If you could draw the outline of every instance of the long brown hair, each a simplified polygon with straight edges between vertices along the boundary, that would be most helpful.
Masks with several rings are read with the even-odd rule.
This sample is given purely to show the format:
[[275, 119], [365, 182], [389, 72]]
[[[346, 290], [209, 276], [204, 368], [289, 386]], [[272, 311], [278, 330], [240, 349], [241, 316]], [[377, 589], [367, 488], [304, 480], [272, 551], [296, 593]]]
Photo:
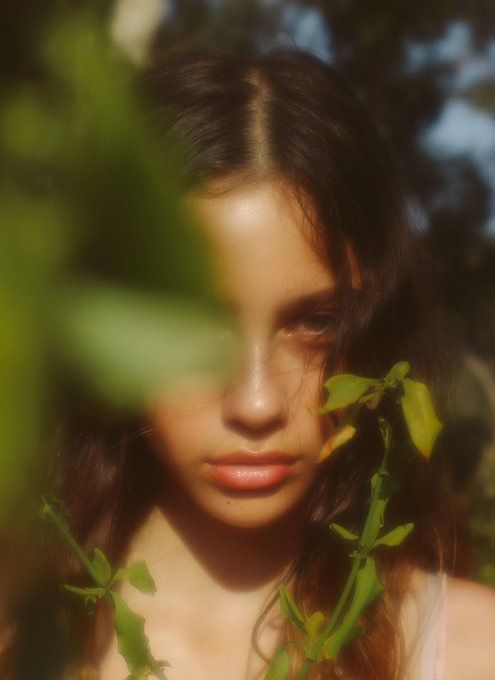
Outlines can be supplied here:
[[[410, 361], [413, 377], [430, 385], [441, 418], [446, 420], [449, 395], [457, 359], [435, 293], [434, 269], [414, 228], [405, 193], [399, 181], [398, 161], [343, 77], [320, 59], [298, 50], [279, 49], [263, 54], [242, 54], [212, 49], [172, 50], [160, 56], [138, 83], [150, 103], [150, 124], [155, 126], [157, 138], [177, 155], [177, 167], [187, 188], [230, 188], [241, 182], [257, 182], [273, 178], [284, 180], [310, 217], [319, 251], [335, 274], [340, 314], [339, 331], [326, 367], [328, 375], [343, 361], [348, 372], [379, 377], [398, 360]], [[74, 406], [49, 457], [53, 492], [64, 501], [75, 535], [89, 549], [98, 544], [116, 564], [122, 558], [138, 523], [150, 509], [162, 475], [142, 436], [142, 423], [106, 420], [84, 411], [84, 422]], [[338, 663], [316, 669], [312, 677], [346, 677], [386, 680], [404, 677], [403, 656], [398, 624], [400, 608], [413, 568], [454, 570], [455, 519], [443, 480], [442, 438], [429, 465], [416, 457], [407, 463], [407, 483], [394, 496], [389, 512], [390, 524], [414, 521], [415, 531], [402, 547], [377, 554], [381, 578], [387, 590], [365, 616], [365, 634], [346, 649]], [[371, 475], [379, 463], [381, 445], [371, 427], [364, 423], [356, 439], [324, 463], [307, 513], [304, 543], [290, 571], [295, 595], [308, 611], [331, 609], [343, 585], [348, 565], [346, 548], [328, 533], [330, 520], [358, 529], [365, 513]], [[69, 619], [53, 617], [56, 584], [84, 578], [66, 548], [51, 541], [46, 568], [15, 613], [20, 622], [23, 610], [36, 594], [39, 612], [58, 634]], [[18, 626], [15, 658], [21, 678], [30, 674], [22, 664], [22, 648], [33, 650], [29, 623]], [[351, 246], [363, 284], [358, 295], [352, 287], [347, 246]], [[73, 611], [70, 619], [83, 639], [94, 640], [93, 628]], [[94, 645], [88, 642], [72, 654], [97, 657]], [[53, 678], [59, 660], [44, 661]]]

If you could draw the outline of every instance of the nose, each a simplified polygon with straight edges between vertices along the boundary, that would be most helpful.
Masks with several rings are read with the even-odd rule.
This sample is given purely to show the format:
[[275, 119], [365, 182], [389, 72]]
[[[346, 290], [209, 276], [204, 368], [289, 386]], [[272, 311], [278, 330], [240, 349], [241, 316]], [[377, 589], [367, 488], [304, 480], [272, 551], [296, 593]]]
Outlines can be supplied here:
[[273, 365], [273, 360], [268, 349], [263, 347], [262, 343], [258, 342], [246, 347], [240, 358], [240, 367], [236, 375], [225, 388], [222, 405], [224, 422], [228, 427], [249, 438], [265, 438], [283, 427], [287, 421], [287, 400], [280, 373]]

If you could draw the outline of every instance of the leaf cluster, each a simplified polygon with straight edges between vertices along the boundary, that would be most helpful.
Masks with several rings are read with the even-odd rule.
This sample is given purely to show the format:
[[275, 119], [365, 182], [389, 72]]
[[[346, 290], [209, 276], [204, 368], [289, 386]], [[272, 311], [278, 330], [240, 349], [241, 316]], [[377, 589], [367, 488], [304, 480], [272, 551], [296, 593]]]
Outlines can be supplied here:
[[410, 369], [409, 362], [402, 361], [395, 364], [383, 378], [370, 378], [347, 374], [334, 375], [324, 383], [329, 397], [319, 413], [324, 414], [353, 406], [339, 429], [332, 434], [321, 451], [320, 461], [332, 453], [336, 448], [345, 444], [353, 437], [356, 431], [356, 425], [362, 406], [376, 411], [385, 395], [392, 395], [400, 406], [410, 437], [416, 448], [426, 459], [430, 456], [437, 436], [443, 426], [438, 419], [428, 387], [424, 383], [412, 380], [406, 377]]
[[313, 664], [336, 660], [342, 649], [365, 631], [361, 620], [365, 611], [383, 591], [384, 587], [380, 580], [373, 552], [380, 547], [398, 547], [414, 529], [413, 523], [409, 522], [384, 531], [386, 509], [391, 496], [400, 485], [388, 470], [388, 463], [394, 447], [394, 434], [389, 420], [382, 414], [380, 408], [385, 398], [392, 398], [402, 411], [410, 437], [419, 453], [428, 459], [442, 425], [436, 415], [431, 397], [425, 384], [406, 378], [410, 365], [406, 362], [398, 362], [381, 380], [346, 374], [332, 376], [325, 384], [329, 394], [326, 404], [321, 409], [322, 414], [341, 409], [352, 407], [339, 429], [333, 434], [322, 449], [321, 461], [336, 448], [345, 444], [353, 437], [357, 429], [359, 416], [363, 407], [369, 408], [376, 417], [376, 423], [381, 435], [384, 451], [381, 464], [370, 480], [370, 500], [368, 512], [361, 532], [357, 533], [336, 523], [330, 523], [329, 528], [334, 535], [350, 544], [350, 571], [346, 583], [332, 613], [317, 611], [306, 617], [285, 584], [279, 587], [279, 599], [282, 613], [303, 635], [303, 641], [297, 640], [286, 642], [279, 647], [269, 666], [265, 680], [283, 680], [288, 677], [290, 662], [288, 647], [290, 643], [301, 644], [305, 655], [305, 663], [297, 674], [297, 680], [304, 680]]
[[153, 595], [156, 591], [156, 586], [144, 560], [139, 560], [127, 567], [113, 570], [103, 551], [98, 548], [94, 549], [91, 557], [84, 552], [71, 533], [58, 501], [44, 496], [40, 510], [40, 516], [54, 525], [62, 536], [72, 548], [86, 569], [93, 582], [92, 586], [82, 587], [66, 584], [62, 586], [63, 590], [83, 599], [85, 610], [90, 613], [99, 600], [106, 599], [110, 602], [114, 610], [113, 624], [117, 637], [119, 651], [126, 661], [130, 674], [126, 680], [141, 680], [151, 675], [161, 680], [166, 680], [163, 669], [170, 665], [167, 661], [155, 659], [152, 655], [147, 637], [144, 630], [145, 618], [132, 611], [114, 587], [118, 582], [126, 581], [143, 593]]

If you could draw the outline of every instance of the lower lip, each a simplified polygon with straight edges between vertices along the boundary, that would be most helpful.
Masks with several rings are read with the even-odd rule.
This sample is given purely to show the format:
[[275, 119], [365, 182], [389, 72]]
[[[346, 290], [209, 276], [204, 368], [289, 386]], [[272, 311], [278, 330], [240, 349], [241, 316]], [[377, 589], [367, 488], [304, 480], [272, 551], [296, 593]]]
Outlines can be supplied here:
[[286, 463], [279, 463], [275, 464], [214, 464], [210, 471], [211, 476], [221, 485], [232, 489], [245, 490], [256, 490], [269, 488], [278, 484], [287, 478], [291, 473], [292, 464]]

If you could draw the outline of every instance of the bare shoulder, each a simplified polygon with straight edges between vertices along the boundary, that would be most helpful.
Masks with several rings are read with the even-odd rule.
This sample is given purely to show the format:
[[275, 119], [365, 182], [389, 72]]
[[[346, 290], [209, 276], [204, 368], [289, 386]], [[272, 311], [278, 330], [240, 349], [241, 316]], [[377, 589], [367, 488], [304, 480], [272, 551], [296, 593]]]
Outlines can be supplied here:
[[493, 680], [495, 676], [495, 590], [471, 581], [457, 578], [449, 577], [447, 587], [448, 598], [447, 605], [446, 677], [450, 680], [466, 680], [474, 677], [478, 680]]

